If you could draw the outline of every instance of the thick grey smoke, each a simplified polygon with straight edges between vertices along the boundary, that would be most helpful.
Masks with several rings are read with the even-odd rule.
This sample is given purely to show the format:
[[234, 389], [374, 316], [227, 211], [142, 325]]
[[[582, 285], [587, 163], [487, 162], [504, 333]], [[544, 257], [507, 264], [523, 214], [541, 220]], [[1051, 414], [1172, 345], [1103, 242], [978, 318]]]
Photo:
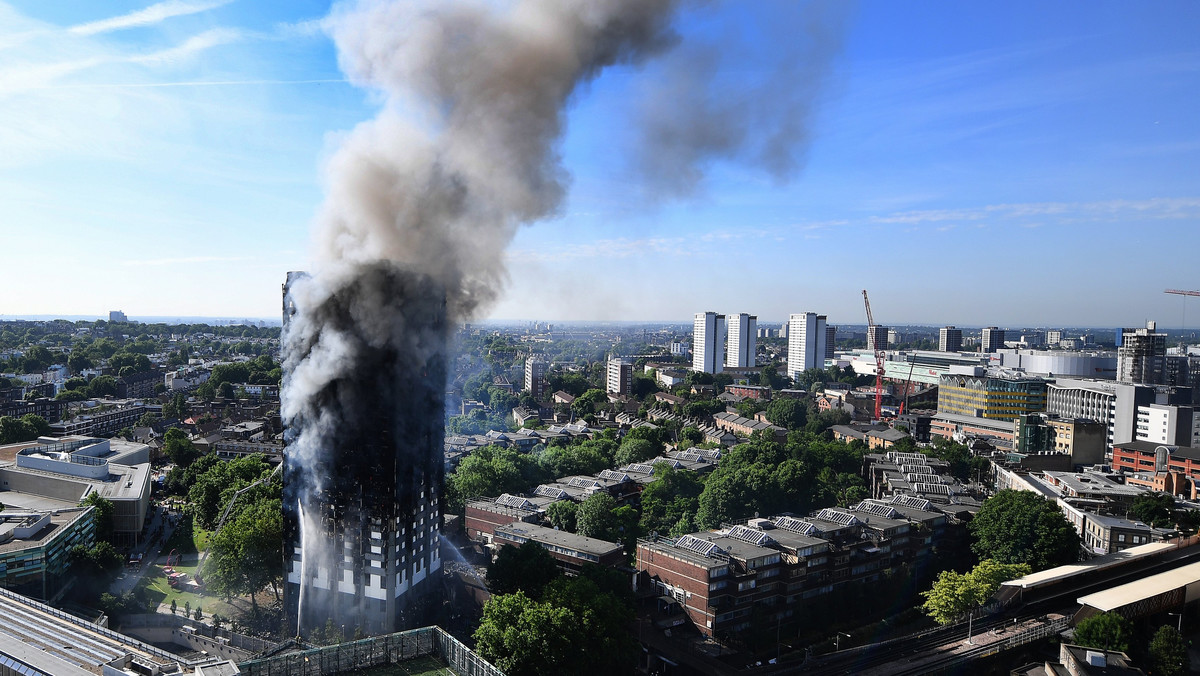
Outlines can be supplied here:
[[[351, 464], [367, 478], [393, 470], [362, 456], [372, 448], [395, 449], [393, 439], [424, 438], [423, 442], [399, 450], [413, 454], [413, 466], [430, 468], [413, 485], [422, 495], [440, 485], [441, 410], [448, 329], [491, 303], [506, 283], [503, 253], [519, 226], [556, 215], [570, 182], [559, 152], [568, 104], [581, 88], [611, 65], [638, 62], [670, 50], [678, 43], [671, 22], [685, 0], [559, 0], [467, 1], [365, 0], [337, 6], [326, 24], [337, 45], [340, 64], [353, 83], [378, 94], [382, 112], [345, 135], [326, 166], [326, 198], [315, 224], [317, 264], [312, 277], [289, 280], [290, 317], [285, 327], [283, 413], [290, 437], [285, 479], [285, 508], [302, 504], [308, 525], [337, 524], [338, 511], [317, 508], [357, 484], [332, 478]], [[679, 185], [693, 184], [713, 158], [745, 159], [783, 175], [794, 165], [796, 147], [806, 138], [807, 93], [760, 100], [781, 105], [704, 105], [697, 93], [711, 92], [714, 67], [673, 63], [665, 72], [672, 78], [648, 98], [642, 119], [650, 132], [641, 139], [648, 176], [675, 171]], [[327, 533], [317, 532], [305, 546], [305, 560], [324, 568], [341, 559]], [[804, 71], [783, 69], [768, 79], [770, 85], [812, 91], [814, 84], [782, 81]], [[436, 432], [410, 425], [406, 420], [435, 416]], [[746, 131], [749, 125], [769, 123], [769, 137]], [[366, 506], [371, 502], [362, 491], [354, 498]], [[430, 493], [425, 504], [436, 504], [440, 496]]]

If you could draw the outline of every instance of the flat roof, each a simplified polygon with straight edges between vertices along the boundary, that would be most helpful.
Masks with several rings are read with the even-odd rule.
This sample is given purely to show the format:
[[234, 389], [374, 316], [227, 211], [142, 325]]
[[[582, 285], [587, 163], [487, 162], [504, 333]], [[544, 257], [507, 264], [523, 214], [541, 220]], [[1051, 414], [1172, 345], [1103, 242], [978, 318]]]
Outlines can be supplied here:
[[540, 543], [556, 545], [576, 551], [601, 556], [607, 555], [622, 549], [622, 545], [604, 540], [588, 537], [565, 531], [521, 522], [498, 527], [496, 533], [512, 533]]
[[1129, 605], [1133, 603], [1175, 590], [1200, 581], [1200, 562], [1190, 564], [1136, 581], [1115, 587], [1079, 598], [1078, 603], [1106, 612]]
[[1063, 580], [1088, 571], [1105, 569], [1159, 553], [1177, 546], [1171, 542], [1155, 542], [1100, 556], [1085, 562], [1070, 564], [1041, 571], [1002, 583], [1002, 586], [1013, 586], [1027, 589]]
[[63, 529], [69, 526], [81, 517], [89, 508], [78, 508], [72, 511], [52, 514], [50, 523], [39, 531], [34, 538], [22, 539], [14, 539], [0, 545], [0, 554], [27, 549], [43, 545], [53, 539]]

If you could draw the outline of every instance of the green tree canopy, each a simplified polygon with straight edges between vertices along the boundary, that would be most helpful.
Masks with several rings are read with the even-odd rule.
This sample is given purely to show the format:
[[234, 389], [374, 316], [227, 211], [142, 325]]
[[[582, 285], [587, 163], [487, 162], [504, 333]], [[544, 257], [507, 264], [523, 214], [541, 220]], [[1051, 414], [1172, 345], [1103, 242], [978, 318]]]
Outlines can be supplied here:
[[529, 540], [519, 546], [508, 545], [501, 547], [495, 558], [488, 567], [487, 576], [488, 590], [493, 594], [508, 594], [520, 591], [533, 599], [540, 599], [543, 591], [559, 574], [556, 562], [546, 549], [536, 542]]
[[940, 624], [949, 624], [969, 611], [983, 605], [999, 588], [1003, 582], [1028, 574], [1032, 571], [1027, 564], [1002, 564], [986, 558], [971, 571], [964, 574], [951, 570], [941, 572], [930, 590], [921, 593], [926, 599], [922, 606], [930, 617]]
[[95, 492], [91, 492], [80, 502], [80, 506], [93, 507], [93, 518], [97, 541], [111, 542], [114, 529], [114, 505], [111, 500]]
[[116, 396], [117, 392], [116, 380], [111, 376], [104, 375], [96, 377], [89, 382], [87, 395], [94, 398], [109, 396]]
[[23, 418], [16, 418], [9, 416], [0, 416], [0, 445], [29, 441], [36, 439], [38, 435], [37, 429]]
[[22, 423], [32, 430], [35, 436], [45, 436], [50, 434], [51, 429], [49, 424], [43, 417], [31, 413], [21, 417]]
[[675, 469], [665, 464], [661, 463], [655, 466], [655, 480], [647, 485], [641, 494], [641, 529], [646, 532], [668, 533], [682, 518], [693, 522], [699, 506], [699, 497], [705, 487], [695, 473], [685, 469]]
[[973, 551], [982, 558], [991, 558], [1003, 563], [1028, 563], [1035, 571], [1076, 561], [1079, 555], [1080, 539], [1074, 528], [1054, 503], [1031, 491], [1002, 490], [984, 502], [979, 512], [967, 527], [975, 539], [971, 546]]
[[799, 400], [791, 398], [777, 398], [767, 405], [765, 412], [766, 418], [772, 423], [790, 430], [803, 429], [807, 422], [807, 408], [804, 403]]
[[549, 676], [567, 673], [580, 673], [569, 667], [582, 661], [578, 646], [582, 640], [580, 624], [577, 617], [566, 608], [536, 601], [521, 592], [494, 596], [485, 604], [478, 629], [474, 633], [477, 653], [509, 676]]
[[452, 509], [461, 510], [466, 500], [484, 496], [495, 497], [503, 493], [521, 493], [537, 485], [545, 476], [544, 471], [532, 455], [494, 445], [490, 445], [479, 449], [463, 460], [447, 479], [448, 489], [448, 500]]
[[1162, 625], [1155, 633], [1149, 645], [1149, 650], [1151, 673], [1162, 676], [1179, 676], [1187, 671], [1189, 664], [1187, 646], [1183, 638], [1174, 626]]
[[617, 520], [613, 512], [616, 508], [616, 500], [606, 492], [599, 492], [590, 496], [579, 505], [576, 516], [576, 533], [585, 536], [615, 542], [619, 539], [617, 531], [618, 527]]
[[578, 504], [569, 500], [560, 500], [550, 504], [546, 508], [546, 515], [552, 526], [561, 530], [569, 532], [576, 532]]
[[1074, 643], [1081, 646], [1114, 651], [1128, 652], [1132, 631], [1129, 621], [1117, 613], [1105, 613], [1084, 619], [1076, 625]]
[[659, 456], [659, 447], [651, 441], [643, 438], [627, 437], [622, 441], [616, 454], [615, 461], [617, 465], [622, 466], [634, 463], [640, 463]]
[[172, 427], [166, 431], [164, 436], [163, 449], [164, 453], [172, 463], [184, 468], [188, 467], [200, 457], [201, 453], [191, 442], [186, 432], [178, 428]]
[[253, 595], [270, 584], [276, 598], [280, 598], [279, 585], [283, 577], [283, 547], [282, 509], [280, 498], [264, 498], [270, 492], [264, 492], [260, 499], [250, 501], [238, 511], [236, 516], [213, 535], [209, 560], [201, 574], [212, 589], [227, 596], [235, 594], [250, 594], [254, 613], [258, 612], [257, 602]]
[[1137, 495], [1134, 499], [1129, 512], [1131, 517], [1155, 527], [1166, 527], [1172, 523], [1175, 503], [1174, 495], [1162, 492], [1144, 492]]

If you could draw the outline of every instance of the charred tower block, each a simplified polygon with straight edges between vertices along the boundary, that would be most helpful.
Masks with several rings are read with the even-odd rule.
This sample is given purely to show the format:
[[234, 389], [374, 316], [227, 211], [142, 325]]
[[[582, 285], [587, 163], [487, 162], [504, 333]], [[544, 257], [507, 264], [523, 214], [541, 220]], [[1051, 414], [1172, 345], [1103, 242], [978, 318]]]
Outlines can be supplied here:
[[284, 289], [285, 363], [283, 396], [298, 399], [284, 402], [287, 448], [284, 464], [284, 517], [288, 615], [299, 633], [328, 624], [368, 634], [390, 633], [427, 623], [437, 604], [442, 494], [446, 324], [445, 293], [429, 279], [381, 264], [356, 271], [355, 276], [324, 295], [297, 293], [299, 286], [312, 283], [303, 273], [289, 273]]

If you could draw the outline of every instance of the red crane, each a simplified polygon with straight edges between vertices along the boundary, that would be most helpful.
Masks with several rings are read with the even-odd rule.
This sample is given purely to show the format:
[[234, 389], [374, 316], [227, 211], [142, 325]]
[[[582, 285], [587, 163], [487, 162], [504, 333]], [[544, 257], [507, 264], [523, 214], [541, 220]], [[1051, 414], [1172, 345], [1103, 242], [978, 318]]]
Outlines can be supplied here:
[[[877, 340], [874, 352], [876, 365], [875, 407], [874, 416], [875, 420], [882, 420], [881, 410], [883, 386], [882, 381], [885, 372], [884, 368], [885, 352], [879, 346]], [[868, 323], [868, 335], [869, 337], [875, 324], [872, 315], [867, 290], [863, 289], [864, 302]]]

